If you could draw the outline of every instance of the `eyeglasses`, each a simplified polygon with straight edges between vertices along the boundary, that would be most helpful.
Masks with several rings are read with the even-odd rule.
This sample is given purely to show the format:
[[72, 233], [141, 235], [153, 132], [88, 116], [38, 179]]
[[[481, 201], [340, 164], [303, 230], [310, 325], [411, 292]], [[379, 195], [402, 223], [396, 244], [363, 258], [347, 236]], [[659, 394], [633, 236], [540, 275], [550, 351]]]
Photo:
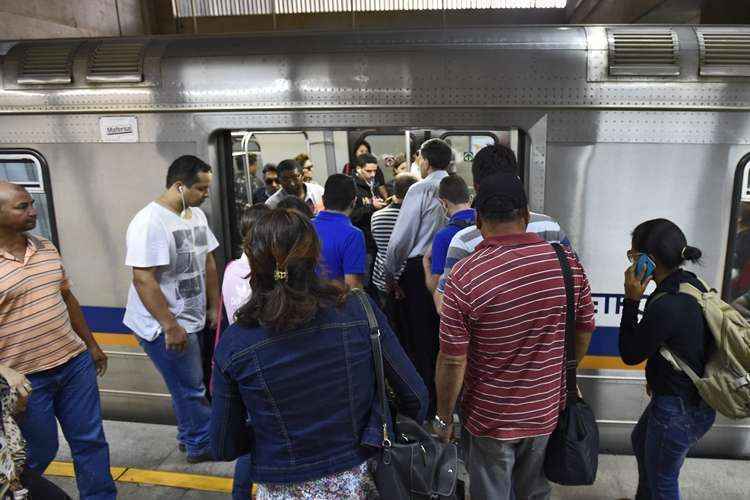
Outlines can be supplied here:
[[276, 178], [268, 178], [266, 179], [265, 180], [265, 184], [271, 186], [269, 185], [274, 185], [278, 183], [278, 179]]

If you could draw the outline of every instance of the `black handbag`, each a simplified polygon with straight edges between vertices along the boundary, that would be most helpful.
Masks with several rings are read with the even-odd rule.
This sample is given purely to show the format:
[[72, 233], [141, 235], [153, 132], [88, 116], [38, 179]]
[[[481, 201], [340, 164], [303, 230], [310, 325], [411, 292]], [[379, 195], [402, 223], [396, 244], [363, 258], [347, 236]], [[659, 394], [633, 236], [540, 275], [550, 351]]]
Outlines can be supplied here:
[[544, 465], [544, 473], [549, 480], [562, 485], [590, 485], [594, 483], [598, 467], [599, 433], [594, 414], [589, 405], [578, 396], [576, 371], [577, 365], [574, 339], [575, 323], [575, 305], [573, 280], [571, 270], [565, 252], [559, 244], [553, 244], [561, 267], [565, 284], [567, 303], [565, 338], [566, 362], [566, 406], [559, 416], [557, 426], [548, 441]]
[[362, 304], [368, 318], [372, 351], [377, 385], [376, 392], [382, 411], [383, 442], [381, 451], [376, 460], [374, 478], [381, 500], [451, 499], [455, 498], [458, 464], [457, 448], [455, 444], [444, 444], [432, 436], [411, 418], [398, 414], [395, 419], [395, 432], [391, 432], [391, 427], [388, 421], [389, 410], [385, 383], [379, 325], [366, 295], [360, 290], [353, 290]]

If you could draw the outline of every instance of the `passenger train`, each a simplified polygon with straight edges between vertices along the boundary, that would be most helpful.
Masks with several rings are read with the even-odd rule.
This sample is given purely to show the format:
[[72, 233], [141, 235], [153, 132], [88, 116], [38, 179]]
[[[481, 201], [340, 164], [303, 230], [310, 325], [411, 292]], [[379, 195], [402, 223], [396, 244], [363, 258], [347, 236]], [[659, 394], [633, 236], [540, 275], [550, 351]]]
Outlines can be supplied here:
[[[28, 186], [40, 209], [38, 230], [59, 245], [70, 278], [90, 326], [108, 354], [110, 367], [100, 386], [106, 418], [172, 423], [170, 397], [160, 377], [121, 320], [132, 273], [124, 264], [126, 227], [135, 213], [163, 191], [167, 166], [180, 154], [196, 154], [215, 166], [214, 186], [204, 208], [220, 242], [219, 265], [239, 252], [237, 207], [249, 201], [246, 163], [251, 152], [272, 163], [304, 151], [313, 158], [317, 182], [342, 169], [357, 138], [367, 138], [381, 162], [387, 154], [407, 153], [427, 137], [445, 137], [456, 153], [454, 168], [469, 181], [472, 155], [487, 142], [504, 142], [517, 152], [532, 209], [556, 217], [568, 234], [588, 273], [597, 307], [597, 329], [580, 373], [581, 387], [599, 419], [604, 450], [630, 453], [629, 432], [647, 402], [643, 368], [625, 366], [618, 357], [617, 337], [630, 232], [641, 220], [668, 216], [685, 230], [690, 243], [704, 250], [703, 264], [697, 271], [731, 299], [742, 273], [736, 242], [744, 230], [741, 204], [750, 202], [750, 27], [632, 26], [500, 27], [447, 30], [259, 33], [243, 35], [0, 42], [0, 177]], [[720, 419], [695, 451], [704, 456], [750, 457], [750, 422]]]

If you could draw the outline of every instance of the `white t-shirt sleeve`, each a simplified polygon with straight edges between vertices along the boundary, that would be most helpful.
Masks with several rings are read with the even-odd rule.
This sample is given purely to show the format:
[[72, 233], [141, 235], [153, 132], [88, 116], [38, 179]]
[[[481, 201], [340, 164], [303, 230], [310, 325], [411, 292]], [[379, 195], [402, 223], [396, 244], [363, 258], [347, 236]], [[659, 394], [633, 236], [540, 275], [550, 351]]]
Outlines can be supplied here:
[[169, 234], [159, 218], [153, 214], [151, 210], [142, 210], [131, 222], [127, 231], [127, 243], [126, 266], [143, 268], [163, 266], [170, 264], [170, 243]]

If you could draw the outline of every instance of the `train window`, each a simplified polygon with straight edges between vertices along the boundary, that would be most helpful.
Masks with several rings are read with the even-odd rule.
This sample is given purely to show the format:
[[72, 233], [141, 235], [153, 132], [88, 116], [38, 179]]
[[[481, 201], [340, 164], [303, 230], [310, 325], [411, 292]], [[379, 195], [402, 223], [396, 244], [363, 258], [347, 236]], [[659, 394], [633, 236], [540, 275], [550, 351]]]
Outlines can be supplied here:
[[439, 136], [447, 142], [453, 148], [454, 158], [453, 170], [465, 180], [473, 194], [473, 178], [471, 168], [474, 157], [479, 150], [488, 145], [495, 144], [505, 145], [510, 148], [518, 155], [518, 129], [511, 129], [503, 131], [448, 131]]
[[[388, 182], [395, 176], [393, 170], [396, 166], [393, 160], [401, 155], [405, 158], [408, 156], [407, 149], [407, 136], [403, 133], [393, 133], [372, 132], [361, 135], [370, 145], [372, 149], [371, 152], [378, 160], [378, 164], [384, 175], [385, 181]], [[356, 140], [349, 145], [353, 147], [356, 142]], [[351, 161], [355, 160], [352, 156]], [[410, 164], [409, 160], [406, 164]], [[351, 151], [352, 155], [355, 152]]]
[[41, 155], [30, 150], [12, 151], [0, 151], [0, 180], [11, 182], [24, 186], [34, 200], [38, 212], [37, 227], [30, 233], [39, 235], [50, 240], [59, 248], [59, 243], [57, 237], [48, 178], [46, 176], [46, 163]]
[[750, 154], [746, 154], [741, 160], [738, 166], [735, 181], [731, 222], [728, 245], [723, 294], [726, 300], [746, 316], [750, 318]]

